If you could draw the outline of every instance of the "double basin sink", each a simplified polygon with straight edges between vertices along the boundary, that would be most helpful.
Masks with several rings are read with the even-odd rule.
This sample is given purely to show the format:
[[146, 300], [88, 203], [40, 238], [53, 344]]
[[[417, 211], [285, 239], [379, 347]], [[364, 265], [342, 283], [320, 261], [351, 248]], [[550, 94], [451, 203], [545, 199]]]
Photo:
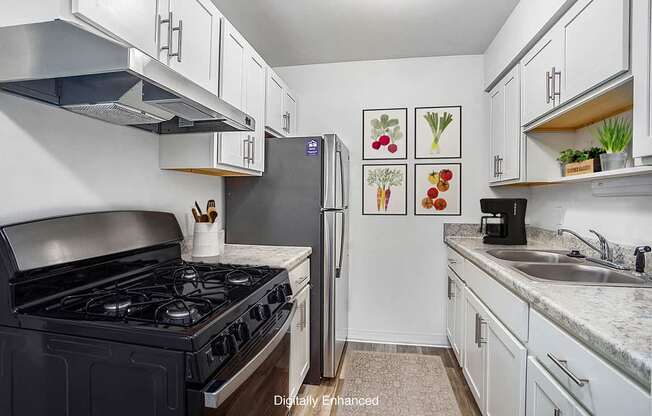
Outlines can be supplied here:
[[540, 280], [564, 283], [591, 285], [620, 286], [649, 286], [650, 284], [644, 279], [628, 273], [614, 270], [606, 267], [590, 264], [587, 260], [570, 257], [562, 252], [539, 250], [511, 249], [493, 249], [487, 250], [488, 254], [498, 259], [510, 262], [512, 267], [531, 278]]

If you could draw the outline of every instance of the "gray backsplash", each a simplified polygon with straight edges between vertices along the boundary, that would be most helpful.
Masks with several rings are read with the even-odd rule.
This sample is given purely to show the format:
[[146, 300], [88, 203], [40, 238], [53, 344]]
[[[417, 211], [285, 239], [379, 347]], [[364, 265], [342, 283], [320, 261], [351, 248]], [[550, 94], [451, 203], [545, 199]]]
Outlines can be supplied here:
[[[560, 250], [579, 250], [584, 254], [590, 256], [598, 256], [595, 252], [576, 238], [570, 235], [565, 234], [561, 237], [554, 231], [532, 226], [526, 226], [526, 232], [528, 241], [534, 241], [540, 244], [544, 244], [551, 249]], [[479, 224], [463, 223], [444, 223], [444, 237], [453, 237], [482, 238], [479, 228]], [[614, 260], [633, 269], [635, 262], [634, 254], [635, 246], [609, 243], [613, 250]], [[647, 271], [649, 272], [652, 267], [652, 253], [648, 253], [646, 256]], [[584, 237], [589, 241], [599, 247], [598, 239], [589, 237]]]

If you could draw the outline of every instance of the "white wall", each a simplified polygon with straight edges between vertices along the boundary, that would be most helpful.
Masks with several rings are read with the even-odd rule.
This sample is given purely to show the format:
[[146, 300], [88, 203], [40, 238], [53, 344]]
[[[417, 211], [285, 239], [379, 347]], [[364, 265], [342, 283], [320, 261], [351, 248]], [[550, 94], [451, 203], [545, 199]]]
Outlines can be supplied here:
[[[487, 127], [487, 103], [483, 89], [483, 56], [458, 56], [312, 65], [276, 68], [277, 72], [297, 93], [299, 100], [298, 124], [301, 134], [337, 133], [351, 150], [351, 225], [350, 256], [351, 260], [350, 303], [350, 337], [360, 340], [445, 345], [444, 307], [446, 294], [445, 251], [442, 236], [444, 222], [477, 222], [480, 216], [479, 199], [492, 193], [487, 185], [488, 160]], [[414, 106], [463, 105], [462, 217], [414, 217], [413, 212], [413, 129]], [[362, 108], [408, 107], [408, 141], [409, 145], [408, 190], [408, 215], [399, 217], [361, 216], [361, 147], [362, 137], [361, 126]], [[385, 163], [406, 163], [400, 161]]]
[[570, 7], [577, 0], [520, 0], [485, 52], [485, 73], [484, 86], [488, 87], [518, 60], [521, 53], [530, 47], [551, 25], [558, 16]]
[[223, 178], [164, 171], [158, 169], [158, 136], [129, 127], [118, 126], [71, 113], [64, 110], [0, 92], [0, 224], [57, 215], [100, 210], [127, 209], [161, 210], [175, 213], [186, 233], [186, 216], [195, 200], [204, 202], [211, 197], [219, 203], [219, 212], [223, 213]]

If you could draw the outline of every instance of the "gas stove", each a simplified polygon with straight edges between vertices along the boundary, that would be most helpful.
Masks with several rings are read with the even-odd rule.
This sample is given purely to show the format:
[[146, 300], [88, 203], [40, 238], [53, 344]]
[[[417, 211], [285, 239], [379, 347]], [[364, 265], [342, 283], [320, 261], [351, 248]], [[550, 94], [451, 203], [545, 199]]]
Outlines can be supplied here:
[[[88, 407], [103, 403], [97, 414], [125, 414], [200, 415], [224, 405], [226, 388], [233, 395], [244, 380], [234, 378], [262, 356], [279, 356], [277, 362], [287, 362], [289, 352], [289, 325], [294, 312], [287, 270], [272, 267], [188, 262], [181, 260], [181, 233], [174, 215], [154, 212], [123, 211], [87, 214], [49, 219], [1, 227], [0, 235], [0, 367], [27, 370], [30, 376], [4, 378], [18, 387], [0, 386], [0, 413], [18, 416], [40, 414], [39, 405], [50, 415], [60, 414], [52, 411], [54, 399], [46, 394], [42, 402], [29, 397], [36, 385], [49, 393], [60, 384], [67, 386], [61, 406], [79, 406], [79, 412], [67, 411], [61, 415], [89, 414]], [[101, 376], [102, 383], [109, 382], [126, 398], [143, 390], [125, 381], [125, 392], [118, 387], [125, 380], [139, 380], [138, 386], [148, 386], [148, 397], [131, 397], [129, 409], [109, 399], [111, 393], [78, 383]], [[286, 370], [271, 371], [275, 378], [287, 378]], [[60, 382], [43, 385], [43, 381], [58, 378]], [[1, 403], [14, 403], [12, 410]], [[24, 379], [29, 385], [19, 388]], [[60, 369], [57, 362], [66, 362]]]

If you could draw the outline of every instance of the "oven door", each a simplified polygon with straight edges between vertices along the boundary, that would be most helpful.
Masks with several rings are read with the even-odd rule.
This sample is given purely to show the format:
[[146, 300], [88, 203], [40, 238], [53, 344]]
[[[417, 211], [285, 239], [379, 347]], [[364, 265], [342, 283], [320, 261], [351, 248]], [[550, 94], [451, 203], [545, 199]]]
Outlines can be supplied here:
[[253, 343], [233, 357], [225, 368], [221, 369], [201, 390], [188, 389], [188, 415], [193, 416], [232, 416], [255, 415], [265, 416], [288, 415], [288, 408], [282, 404], [274, 404], [278, 398], [288, 398], [289, 391], [290, 325], [297, 306], [293, 303], [287, 303], [284, 307], [278, 310], [270, 321], [263, 327]]

